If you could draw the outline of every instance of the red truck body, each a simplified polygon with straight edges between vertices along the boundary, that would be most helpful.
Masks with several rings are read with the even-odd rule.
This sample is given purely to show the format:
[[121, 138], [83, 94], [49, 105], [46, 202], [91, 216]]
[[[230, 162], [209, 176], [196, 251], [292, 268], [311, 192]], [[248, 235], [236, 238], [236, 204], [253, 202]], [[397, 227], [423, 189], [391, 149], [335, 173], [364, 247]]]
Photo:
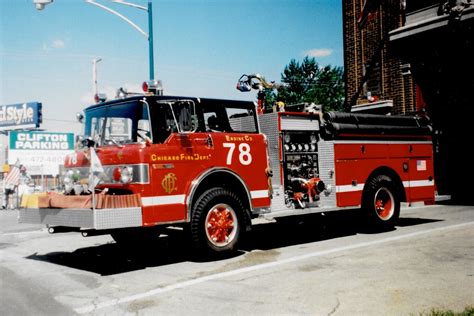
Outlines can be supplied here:
[[[176, 225], [190, 228], [193, 245], [216, 252], [235, 250], [241, 234], [250, 229], [252, 218], [263, 217], [272, 218], [361, 207], [375, 225], [394, 225], [400, 210], [400, 202], [434, 202], [433, 151], [429, 123], [426, 119], [415, 117], [391, 117], [330, 113], [277, 112], [258, 115], [254, 102], [158, 96], [136, 97], [99, 104], [86, 109], [85, 131], [92, 143], [79, 149], [65, 160], [65, 177], [77, 174], [76, 181], [82, 185], [82, 191], [72, 191], [69, 178], [62, 199], [74, 198], [92, 198], [90, 208], [80, 208], [72, 203], [67, 207], [50, 207], [55, 204], [54, 195], [45, 205], [20, 210], [20, 221], [78, 230], [88, 233], [111, 233], [117, 241], [126, 239], [130, 231]], [[92, 151], [97, 155], [102, 168], [97, 175], [91, 167]], [[113, 202], [115, 198], [131, 195], [138, 196], [138, 204], [127, 204], [127, 198]], [[99, 195], [109, 195], [113, 204], [98, 206]], [[89, 178], [88, 189], [95, 193], [95, 198], [86, 191], [84, 178]], [[92, 176], [98, 176], [98, 184], [91, 189]]]

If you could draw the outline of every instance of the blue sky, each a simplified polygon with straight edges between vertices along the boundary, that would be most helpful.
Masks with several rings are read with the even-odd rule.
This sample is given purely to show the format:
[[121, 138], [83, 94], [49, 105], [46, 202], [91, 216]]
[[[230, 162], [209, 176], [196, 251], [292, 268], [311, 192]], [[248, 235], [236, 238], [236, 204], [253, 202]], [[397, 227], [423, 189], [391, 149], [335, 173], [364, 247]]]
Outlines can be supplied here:
[[[320, 65], [343, 66], [342, 1], [329, 0], [153, 0], [155, 64], [155, 77], [163, 82], [166, 94], [235, 99], [255, 100], [255, 93], [242, 94], [234, 88], [242, 73], [261, 73], [269, 80], [279, 81], [283, 68], [292, 59], [302, 60], [306, 55], [314, 56]], [[118, 87], [126, 87], [130, 90], [138, 90], [144, 80], [148, 79], [148, 43], [143, 35], [115, 16], [82, 0], [56, 0], [42, 11], [36, 11], [32, 0], [1, 0], [0, 5], [0, 104], [11, 104], [32, 101], [43, 102], [44, 128], [53, 131], [79, 131], [74, 119], [76, 113], [92, 102], [92, 59], [99, 56], [103, 59], [98, 65], [98, 89], [112, 97]], [[146, 12], [112, 3], [106, 0], [95, 0], [124, 14], [141, 27], [147, 29]], [[138, 4], [146, 5], [146, 1], [128, 0]]]

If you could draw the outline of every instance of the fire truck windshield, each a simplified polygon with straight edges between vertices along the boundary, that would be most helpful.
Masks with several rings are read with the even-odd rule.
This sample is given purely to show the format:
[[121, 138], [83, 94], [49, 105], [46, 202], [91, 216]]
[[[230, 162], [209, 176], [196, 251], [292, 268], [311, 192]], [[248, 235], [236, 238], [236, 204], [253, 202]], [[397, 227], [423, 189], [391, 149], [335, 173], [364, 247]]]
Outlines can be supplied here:
[[93, 108], [86, 112], [85, 133], [85, 137], [91, 137], [97, 145], [119, 145], [127, 143], [134, 143], [139, 142], [152, 141], [149, 107], [145, 101], [139, 100], [132, 101], [116, 104], [107, 105], [102, 107]]

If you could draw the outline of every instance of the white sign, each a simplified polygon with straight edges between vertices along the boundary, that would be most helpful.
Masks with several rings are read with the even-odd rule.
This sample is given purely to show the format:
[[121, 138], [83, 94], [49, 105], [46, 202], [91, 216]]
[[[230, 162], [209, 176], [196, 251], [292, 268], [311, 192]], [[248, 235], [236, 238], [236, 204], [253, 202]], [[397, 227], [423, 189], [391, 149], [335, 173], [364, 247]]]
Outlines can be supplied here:
[[14, 131], [9, 134], [10, 140], [10, 145], [8, 159], [10, 163], [18, 161], [27, 168], [28, 175], [50, 175], [55, 176], [59, 174], [59, 166], [64, 164], [64, 160], [67, 155], [73, 152], [74, 146], [74, 135], [71, 133], [56, 133], [34, 132], [18, 132]]

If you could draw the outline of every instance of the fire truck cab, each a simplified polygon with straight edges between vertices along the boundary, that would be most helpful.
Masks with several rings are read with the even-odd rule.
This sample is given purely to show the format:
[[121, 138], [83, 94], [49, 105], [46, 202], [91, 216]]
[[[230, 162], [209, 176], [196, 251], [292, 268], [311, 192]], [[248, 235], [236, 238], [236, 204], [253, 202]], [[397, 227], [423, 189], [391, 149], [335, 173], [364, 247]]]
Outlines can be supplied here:
[[20, 222], [47, 224], [51, 232], [76, 230], [86, 235], [109, 234], [118, 242], [139, 242], [144, 236], [159, 235], [159, 227], [182, 226], [189, 231], [193, 248], [215, 253], [235, 250], [243, 234], [251, 228], [252, 219], [259, 217], [272, 218], [361, 207], [374, 225], [391, 227], [399, 217], [400, 202], [434, 201], [434, 189], [431, 132], [429, 121], [421, 117], [388, 117], [342, 113], [277, 112], [258, 115], [255, 102], [169, 96], [145, 96], [131, 97], [93, 105], [85, 109], [84, 136], [78, 140], [78, 149], [65, 159], [64, 192], [39, 197], [37, 205], [20, 210]]

